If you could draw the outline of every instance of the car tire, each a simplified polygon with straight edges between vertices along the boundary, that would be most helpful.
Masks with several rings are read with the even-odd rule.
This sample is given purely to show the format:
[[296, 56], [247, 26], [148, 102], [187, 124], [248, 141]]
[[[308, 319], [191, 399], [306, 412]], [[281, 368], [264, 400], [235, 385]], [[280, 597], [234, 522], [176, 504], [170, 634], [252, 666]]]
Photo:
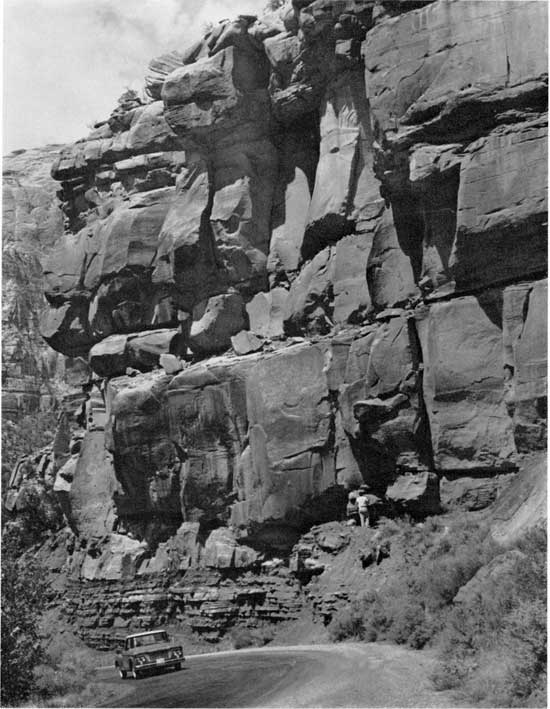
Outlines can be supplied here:
[[178, 671], [182, 669], [182, 666], [181, 662], [175, 664], [175, 670]]
[[127, 679], [127, 671], [119, 667], [118, 669], [119, 675], [121, 679]]
[[133, 666], [131, 672], [133, 679], [137, 680], [141, 678], [141, 672], [140, 672], [134, 667]]

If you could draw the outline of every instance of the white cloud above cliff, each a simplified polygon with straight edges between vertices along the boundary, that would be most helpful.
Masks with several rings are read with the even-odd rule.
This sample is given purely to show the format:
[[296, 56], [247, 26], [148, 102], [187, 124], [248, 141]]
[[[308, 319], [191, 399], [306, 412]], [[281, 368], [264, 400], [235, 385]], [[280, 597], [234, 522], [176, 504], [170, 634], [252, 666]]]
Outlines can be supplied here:
[[107, 116], [126, 87], [140, 89], [148, 62], [154, 56], [173, 49], [182, 49], [199, 37], [205, 24], [242, 13], [259, 13], [268, 0], [4, 0], [3, 111], [3, 152], [46, 144], [68, 142], [87, 135], [88, 125]]

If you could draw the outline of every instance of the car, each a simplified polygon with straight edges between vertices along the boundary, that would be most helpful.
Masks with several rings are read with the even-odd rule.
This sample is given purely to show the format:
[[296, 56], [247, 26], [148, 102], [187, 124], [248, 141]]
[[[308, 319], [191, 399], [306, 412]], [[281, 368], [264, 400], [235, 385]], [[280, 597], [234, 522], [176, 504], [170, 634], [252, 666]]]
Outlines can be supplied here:
[[156, 630], [129, 635], [125, 639], [124, 648], [116, 650], [115, 666], [121, 678], [126, 679], [129, 675], [136, 679], [144, 675], [147, 671], [165, 669], [171, 669], [180, 670], [185, 659], [182, 646], [171, 639], [166, 630]]

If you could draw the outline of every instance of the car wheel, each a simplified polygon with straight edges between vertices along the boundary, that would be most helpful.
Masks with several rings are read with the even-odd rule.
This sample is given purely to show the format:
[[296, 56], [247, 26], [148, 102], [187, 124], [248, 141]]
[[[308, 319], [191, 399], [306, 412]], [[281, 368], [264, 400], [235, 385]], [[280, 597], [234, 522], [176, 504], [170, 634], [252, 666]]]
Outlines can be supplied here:
[[175, 670], [178, 671], [182, 669], [182, 666], [181, 662], [175, 664]]
[[127, 671], [119, 667], [118, 669], [119, 675], [121, 679], [126, 679], [127, 677]]
[[132, 671], [131, 672], [133, 679], [137, 680], [138, 679], [141, 677], [141, 672], [140, 672], [134, 667], [132, 667]]

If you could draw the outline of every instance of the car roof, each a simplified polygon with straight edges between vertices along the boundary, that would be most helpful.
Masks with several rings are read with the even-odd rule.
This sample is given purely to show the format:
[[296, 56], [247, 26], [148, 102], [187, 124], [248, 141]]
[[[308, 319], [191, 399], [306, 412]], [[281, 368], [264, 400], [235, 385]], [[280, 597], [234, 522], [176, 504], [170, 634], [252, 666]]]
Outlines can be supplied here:
[[161, 632], [166, 632], [166, 630], [164, 629], [157, 629], [155, 630], [154, 630], [138, 633], [133, 634], [126, 636], [126, 639], [144, 636]]

